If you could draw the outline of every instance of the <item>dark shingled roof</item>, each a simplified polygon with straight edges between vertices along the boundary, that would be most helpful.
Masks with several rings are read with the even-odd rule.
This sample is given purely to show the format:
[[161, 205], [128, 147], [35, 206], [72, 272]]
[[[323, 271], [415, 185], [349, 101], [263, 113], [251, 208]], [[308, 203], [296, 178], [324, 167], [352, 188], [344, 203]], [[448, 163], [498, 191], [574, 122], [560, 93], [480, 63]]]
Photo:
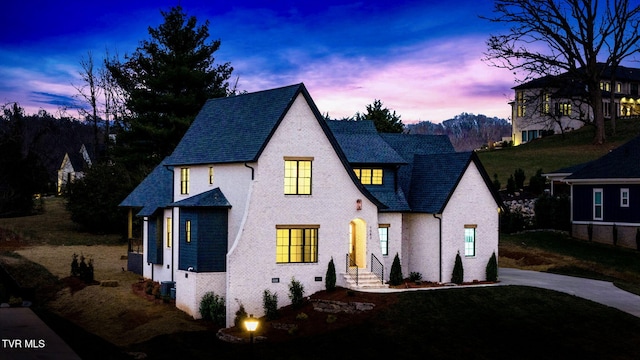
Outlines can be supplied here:
[[586, 164], [583, 168], [575, 172], [566, 178], [566, 180], [610, 179], [640, 179], [640, 136], [639, 136], [622, 145], [603, 156]]
[[231, 207], [231, 205], [222, 192], [218, 187], [209, 191], [190, 197], [186, 199], [169, 204], [170, 206], [183, 207]]
[[462, 152], [460, 153], [434, 154], [428, 155], [415, 155], [414, 160], [413, 172], [411, 182], [410, 205], [413, 211], [437, 214], [442, 213], [449, 199], [458, 183], [472, 159], [473, 152]]
[[332, 120], [326, 121], [346, 156], [348, 161], [352, 164], [403, 164], [407, 162], [386, 142], [381, 137], [378, 133], [373, 122], [369, 120], [355, 121], [339, 121]]
[[217, 98], [208, 100], [168, 160], [168, 165], [187, 165], [221, 163], [250, 162], [256, 161], [264, 147], [298, 94], [303, 91], [304, 85], [298, 84], [280, 88], [222, 98]]
[[173, 172], [165, 167], [166, 163], [163, 161], [118, 205], [124, 207], [143, 208], [137, 215], [140, 216], [149, 216], [156, 212], [158, 208], [163, 208], [172, 202], [173, 176]]
[[380, 134], [382, 138], [394, 148], [405, 160], [407, 165], [401, 167], [398, 171], [398, 184], [406, 196], [411, 196], [410, 191], [411, 181], [414, 164], [414, 156], [417, 155], [443, 154], [456, 152], [447, 135], [430, 135], [408, 134], [396, 134], [386, 133]]

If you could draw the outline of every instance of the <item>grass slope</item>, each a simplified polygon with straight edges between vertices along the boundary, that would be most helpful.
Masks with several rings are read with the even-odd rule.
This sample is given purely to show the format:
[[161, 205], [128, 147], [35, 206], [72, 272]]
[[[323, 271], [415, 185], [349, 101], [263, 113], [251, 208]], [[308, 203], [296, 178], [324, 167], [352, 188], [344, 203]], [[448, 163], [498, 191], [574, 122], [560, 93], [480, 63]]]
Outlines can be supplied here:
[[478, 152], [480, 159], [491, 179], [497, 174], [502, 188], [506, 187], [508, 178], [519, 168], [523, 169], [527, 178], [524, 185], [528, 185], [529, 178], [534, 175], [538, 169], [542, 169], [543, 173], [550, 172], [566, 167], [575, 165], [596, 159], [640, 134], [640, 120], [636, 119], [617, 120], [617, 130], [615, 136], [611, 134], [610, 124], [607, 122], [607, 142], [603, 145], [593, 145], [592, 141], [594, 133], [594, 127], [586, 126], [578, 130], [568, 133], [563, 136], [558, 134], [533, 141], [519, 146], [497, 150]]

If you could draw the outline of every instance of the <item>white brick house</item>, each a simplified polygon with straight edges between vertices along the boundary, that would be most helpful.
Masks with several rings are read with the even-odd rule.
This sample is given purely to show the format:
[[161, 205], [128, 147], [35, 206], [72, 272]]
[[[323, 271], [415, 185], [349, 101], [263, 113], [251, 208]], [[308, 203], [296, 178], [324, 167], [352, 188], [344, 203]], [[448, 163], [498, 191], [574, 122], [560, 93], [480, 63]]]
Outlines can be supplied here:
[[288, 286], [293, 278], [301, 282], [307, 295], [323, 290], [328, 262], [334, 258], [338, 286], [353, 286], [347, 267], [358, 268], [359, 274], [372, 272], [386, 282], [395, 253], [400, 255], [404, 275], [418, 271], [426, 281], [450, 282], [456, 253], [462, 256], [466, 281], [484, 280], [486, 266], [492, 253], [498, 253], [498, 199], [476, 155], [472, 153], [455, 153], [447, 137], [403, 134], [378, 134], [371, 122], [336, 122], [323, 119], [303, 84], [208, 101], [172, 154], [122, 202], [121, 206], [143, 209], [137, 214], [144, 218], [143, 235], [144, 250], [143, 275], [154, 280], [175, 282], [177, 307], [198, 319], [200, 298], [209, 290], [226, 298], [227, 325], [231, 324], [240, 302], [249, 313], [261, 315], [263, 290], [278, 293], [279, 307], [288, 304]]

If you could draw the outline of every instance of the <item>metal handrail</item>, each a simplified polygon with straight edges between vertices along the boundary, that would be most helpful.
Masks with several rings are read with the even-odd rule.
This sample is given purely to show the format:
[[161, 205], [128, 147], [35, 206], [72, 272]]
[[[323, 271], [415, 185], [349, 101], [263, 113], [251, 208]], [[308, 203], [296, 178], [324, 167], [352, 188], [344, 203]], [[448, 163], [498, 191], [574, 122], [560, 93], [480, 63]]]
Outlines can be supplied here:
[[352, 264], [350, 254], [346, 253], [346, 271], [354, 280], [356, 284], [356, 287], [358, 284], [358, 267], [354, 264]]
[[371, 256], [371, 272], [377, 276], [380, 280], [383, 285], [384, 283], [384, 266], [380, 260], [372, 253]]

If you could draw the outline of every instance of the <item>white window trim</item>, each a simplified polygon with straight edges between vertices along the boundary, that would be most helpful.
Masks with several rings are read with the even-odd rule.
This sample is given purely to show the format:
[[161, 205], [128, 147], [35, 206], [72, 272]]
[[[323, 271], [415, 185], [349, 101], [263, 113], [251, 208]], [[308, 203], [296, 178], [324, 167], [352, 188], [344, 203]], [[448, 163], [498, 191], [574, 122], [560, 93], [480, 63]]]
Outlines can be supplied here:
[[[621, 188], [620, 191], [620, 207], [629, 207], [629, 188]], [[626, 204], [625, 202], [626, 199]], [[625, 195], [626, 193], [626, 197]]]
[[[602, 188], [594, 188], [593, 191], [593, 195], [592, 202], [593, 206], [592, 211], [594, 220], [603, 220], [604, 197], [603, 190]], [[600, 202], [599, 207], [600, 205], [600, 217], [596, 217], [596, 206], [597, 206], [595, 202], [596, 197], [596, 193], [600, 193]]]

